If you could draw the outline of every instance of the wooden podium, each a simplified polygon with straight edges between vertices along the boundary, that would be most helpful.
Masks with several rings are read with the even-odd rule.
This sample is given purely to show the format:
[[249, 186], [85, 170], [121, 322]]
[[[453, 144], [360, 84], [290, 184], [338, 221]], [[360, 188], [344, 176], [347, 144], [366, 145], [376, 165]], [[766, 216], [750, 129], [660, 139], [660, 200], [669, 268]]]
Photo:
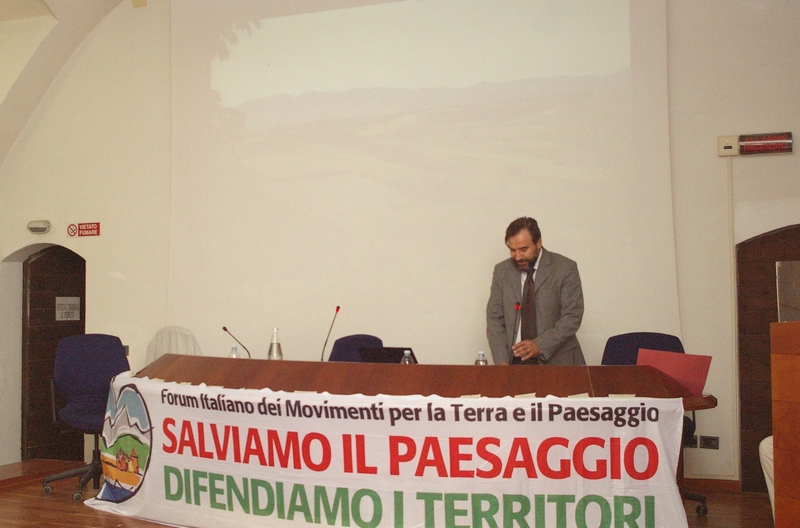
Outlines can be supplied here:
[[718, 401], [711, 395], [691, 395], [671, 378], [650, 366], [549, 366], [545, 367], [450, 365], [411, 365], [368, 363], [277, 361], [178, 355], [166, 354], [140, 371], [136, 376], [173, 382], [202, 383], [234, 389], [238, 388], [325, 392], [343, 394], [438, 395], [444, 397], [475, 395], [498, 397], [535, 393], [540, 397], [550, 395], [562, 397], [585, 393], [592, 397], [606, 397], [612, 394], [633, 394], [638, 397], [671, 398], [682, 397], [686, 411], [714, 408]]
[[800, 465], [800, 426], [798, 420], [800, 409], [800, 334], [800, 320], [795, 322], [775, 323], [770, 324], [771, 350], [772, 404], [773, 420], [775, 528], [795, 528], [800, 520], [800, 475], [797, 470]]

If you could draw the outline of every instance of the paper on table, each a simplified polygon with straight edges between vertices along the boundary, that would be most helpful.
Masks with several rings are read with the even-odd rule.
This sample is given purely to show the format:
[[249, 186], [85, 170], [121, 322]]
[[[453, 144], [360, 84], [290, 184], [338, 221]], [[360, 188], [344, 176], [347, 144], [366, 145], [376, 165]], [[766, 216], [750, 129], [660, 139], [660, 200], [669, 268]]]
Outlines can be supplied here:
[[567, 398], [588, 398], [589, 396], [588, 392], [584, 392], [584, 393], [575, 394], [567, 396]]
[[637, 365], [650, 365], [674, 379], [692, 395], [701, 395], [706, 382], [712, 356], [660, 351], [641, 348], [638, 354]]

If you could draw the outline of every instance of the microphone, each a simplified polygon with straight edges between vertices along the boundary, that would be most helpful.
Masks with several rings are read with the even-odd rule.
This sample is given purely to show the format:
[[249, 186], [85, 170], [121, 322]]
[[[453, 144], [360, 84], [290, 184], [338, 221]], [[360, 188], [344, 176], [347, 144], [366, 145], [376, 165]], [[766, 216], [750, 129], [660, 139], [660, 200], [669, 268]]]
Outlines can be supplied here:
[[249, 358], [251, 359], [252, 357], [248, 349], [229, 331], [228, 330], [226, 326], [223, 326], [222, 329], [232, 337], [238, 344], [242, 346], [242, 347], [247, 353]]
[[326, 337], [321, 354], [321, 358], [320, 361], [324, 361], [324, 352], [331, 333], [334, 324], [337, 316], [340, 309], [340, 306], [336, 306], [336, 307], [332, 322], [330, 326], [329, 331]]

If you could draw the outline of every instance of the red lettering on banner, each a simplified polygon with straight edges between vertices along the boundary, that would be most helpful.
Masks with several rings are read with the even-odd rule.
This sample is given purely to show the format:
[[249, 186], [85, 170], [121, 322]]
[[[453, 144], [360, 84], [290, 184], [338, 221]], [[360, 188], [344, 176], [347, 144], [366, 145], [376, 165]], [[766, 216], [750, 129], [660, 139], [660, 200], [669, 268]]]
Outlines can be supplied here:
[[611, 480], [617, 480], [621, 479], [621, 438], [610, 438], [610, 451], [611, 473]]
[[356, 472], [360, 474], [377, 474], [377, 466], [368, 466], [366, 462], [366, 456], [365, 435], [356, 435]]
[[[505, 470], [503, 474], [503, 478], [511, 478], [513, 473], [514, 469], [521, 468], [525, 469], [527, 474], [528, 478], [536, 478], [537, 476], [530, 447], [527, 438], [514, 438], [512, 443]], [[518, 453], [521, 454], [521, 459], [517, 460]]]
[[480, 478], [494, 478], [501, 474], [502, 468], [502, 460], [494, 453], [490, 452], [487, 448], [487, 446], [493, 446], [499, 448], [501, 444], [499, 438], [487, 437], [479, 439], [477, 446], [477, 454], [479, 458], [489, 463], [490, 465], [490, 470], [485, 470], [480, 467], [476, 469], [475, 475]]
[[218, 433], [217, 424], [210, 424], [211, 433], [213, 438], [216, 457], [219, 460], [223, 461], [227, 460], [228, 445], [231, 438], [233, 439], [233, 444], [234, 462], [241, 462], [239, 444], [238, 427], [227, 425], [224, 426], [222, 442], [220, 442], [220, 438]]
[[[378, 470], [377, 466], [368, 466], [366, 460], [366, 448], [364, 435], [355, 435], [355, 451], [356, 465], [355, 472], [359, 474], [377, 474]], [[343, 469], [345, 473], [353, 473], [353, 458], [352, 435], [348, 434], [342, 434]]]
[[[318, 472], [328, 470], [332, 460], [332, 451], [330, 442], [324, 434], [312, 431], [301, 438], [296, 431], [288, 431], [283, 443], [278, 431], [272, 430], [260, 431], [254, 427], [246, 430], [243, 450], [241, 447], [239, 427], [226, 425], [221, 431], [217, 424], [195, 423], [185, 420], [180, 423], [180, 435], [175, 434], [176, 421], [172, 418], [165, 418], [161, 426], [168, 443], [161, 444], [164, 453], [181, 455], [187, 453], [195, 457], [225, 461], [232, 452], [234, 461], [238, 463], [257, 463], [263, 466], [273, 466], [277, 464], [283, 468], [303, 469], [303, 467]], [[364, 435], [356, 435], [356, 452], [358, 473], [373, 474], [377, 473], [377, 467], [366, 465], [366, 449]], [[265, 453], [262, 434], [266, 435], [267, 446], [269, 453]], [[213, 441], [213, 452], [207, 440], [209, 436]]]
[[[325, 436], [319, 433], [311, 432], [304, 436], [302, 443], [302, 449], [303, 459], [307, 467], [313, 471], [321, 472], [326, 470], [330, 466], [331, 458], [331, 449], [330, 444]], [[319, 463], [315, 463], [312, 459], [312, 443], [318, 443], [322, 453], [322, 458]], [[363, 445], [363, 436], [361, 439]]]
[[194, 457], [198, 456], [193, 433], [191, 422], [183, 421], [182, 423], [180, 440], [177, 451], [177, 454], [183, 454], [184, 448], [188, 447]]
[[474, 475], [474, 471], [466, 470], [461, 469], [461, 461], [468, 462], [472, 460], [472, 454], [468, 453], [463, 453], [460, 451], [460, 447], [466, 445], [472, 446], [473, 438], [463, 437], [461, 438], [449, 438], [450, 469], [450, 476], [456, 478], [472, 478]]
[[[652, 439], [641, 437], [635, 438], [625, 447], [624, 460], [625, 470], [630, 476], [636, 480], [647, 480], [653, 477], [657, 471], [659, 459], [658, 450]], [[637, 471], [634, 462], [634, 458], [636, 447], [643, 446], [646, 450], [648, 454], [647, 461], [647, 465], [642, 472]]]
[[247, 434], [243, 459], [243, 463], [248, 464], [251, 456], [257, 457], [258, 461], [262, 466], [266, 466], [266, 458], [264, 454], [259, 433], [257, 429], [249, 428]]
[[592, 446], [605, 447], [605, 442], [602, 438], [592, 437], [582, 439], [577, 442], [573, 453], [574, 465], [576, 473], [583, 478], [591, 480], [603, 479], [607, 473], [607, 460], [597, 459], [594, 470], [589, 470], [586, 465], [585, 454], [586, 450]]
[[268, 440], [269, 460], [269, 466], [274, 467], [275, 463], [275, 455], [277, 451], [279, 465], [282, 469], [288, 467], [289, 461], [289, 457], [292, 456], [294, 469], [300, 469], [300, 463], [299, 440], [297, 432], [287, 432], [286, 438], [285, 449], [281, 449], [281, 443], [277, 431], [269, 430], [267, 433]]
[[419, 461], [415, 472], [415, 476], [424, 476], [424, 472], [427, 467], [432, 467], [436, 468], [439, 477], [447, 477], [448, 475], [440, 445], [437, 437], [425, 437], [423, 444]]
[[[574, 474], [586, 480], [620, 480], [625, 476], [641, 481], [653, 478], [657, 472], [660, 460], [658, 448], [652, 439], [638, 436], [623, 445], [621, 438], [586, 437], [573, 442], [563, 437], [549, 437], [534, 445], [527, 437], [512, 438], [504, 461], [497, 453], [501, 446], [500, 438], [449, 437], [443, 447], [439, 437], [425, 437], [419, 447], [412, 437], [389, 435], [389, 475], [399, 476], [402, 464], [413, 463], [414, 476], [424, 476], [429, 467], [441, 478], [513, 478], [516, 470], [524, 470], [527, 478], [568, 479]], [[185, 420], [179, 423], [168, 417], [163, 420], [162, 427], [165, 439], [162, 448], [165, 453], [225, 461], [230, 458], [239, 463], [321, 472], [329, 469], [333, 459], [330, 441], [322, 432], [312, 432], [302, 435], [295, 431], [260, 430], [255, 427], [240, 431], [237, 426], [210, 424]], [[378, 467], [367, 465], [367, 447], [364, 435], [342, 434], [343, 469], [345, 473], [378, 474]]]
[[[573, 472], [585, 480], [621, 479], [623, 472], [635, 480], [647, 480], [655, 476], [659, 463], [659, 455], [657, 447], [651, 439], [644, 437], [633, 438], [623, 449], [620, 438], [605, 439], [598, 437], [589, 437], [578, 440], [572, 447], [569, 439], [562, 437], [552, 437], [542, 440], [536, 448], [535, 459], [530, 440], [524, 437], [513, 437], [505, 463], [490, 447], [497, 449], [501, 446], [499, 438], [487, 437], [478, 439], [473, 455], [466, 447], [474, 444], [473, 438], [453, 437], [448, 439], [448, 455], [444, 456], [440, 440], [436, 437], [425, 437], [417, 460], [417, 444], [413, 438], [402, 436], [389, 436], [389, 459], [390, 475], [401, 475], [401, 464], [416, 462], [414, 476], [424, 476], [426, 468], [435, 468], [438, 477], [495, 479], [502, 474], [502, 478], [511, 479], [517, 469], [524, 469], [528, 478], [538, 478], [537, 468], [542, 477], [557, 480], [569, 479]], [[645, 467], [641, 471], [636, 468], [634, 456], [640, 446], [646, 450]], [[473, 457], [479, 461], [475, 470], [468, 469], [468, 462], [473, 462]], [[560, 454], [553, 465], [551, 460]]]
[[198, 445], [199, 456], [202, 458], [213, 459], [213, 453], [205, 449], [205, 429], [202, 422], [198, 422]]
[[169, 428], [175, 425], [175, 420], [171, 418], [165, 418], [162, 425], [162, 429], [165, 435], [171, 442], [167, 445], [162, 445], [162, 449], [163, 449], [165, 453], [174, 453], [177, 446], [176, 444], [177, 440], [174, 434]]
[[[416, 452], [416, 444], [412, 438], [403, 436], [393, 436], [389, 436], [389, 443], [390, 475], [399, 475], [400, 473], [399, 467], [401, 463], [408, 462], [414, 459]], [[405, 447], [405, 451], [401, 454], [400, 449], [401, 445]]]
[[353, 473], [353, 460], [352, 453], [351, 434], [343, 434], [342, 437], [343, 468], [344, 473]]

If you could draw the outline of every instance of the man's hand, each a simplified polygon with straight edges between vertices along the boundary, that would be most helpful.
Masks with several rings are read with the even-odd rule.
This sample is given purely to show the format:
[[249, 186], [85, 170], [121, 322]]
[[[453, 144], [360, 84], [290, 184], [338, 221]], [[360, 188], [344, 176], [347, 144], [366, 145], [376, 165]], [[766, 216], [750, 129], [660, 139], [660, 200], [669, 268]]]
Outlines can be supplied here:
[[524, 361], [539, 356], [541, 352], [538, 346], [534, 340], [524, 340], [517, 343], [512, 346], [512, 352], [514, 356], [519, 358]]

